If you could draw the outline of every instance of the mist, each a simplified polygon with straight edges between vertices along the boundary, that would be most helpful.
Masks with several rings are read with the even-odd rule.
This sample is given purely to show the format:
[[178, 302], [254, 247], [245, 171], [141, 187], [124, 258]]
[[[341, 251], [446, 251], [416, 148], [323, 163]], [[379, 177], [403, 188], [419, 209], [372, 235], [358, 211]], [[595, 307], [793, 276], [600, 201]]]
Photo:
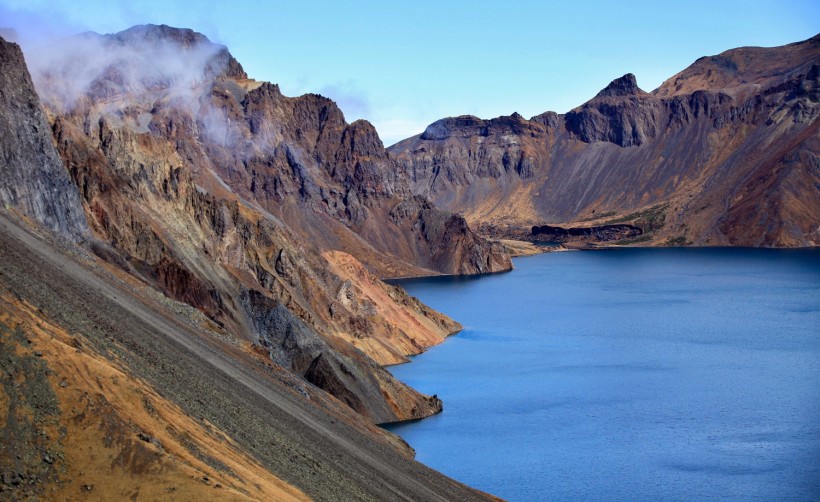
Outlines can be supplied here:
[[97, 102], [110, 102], [125, 98], [133, 99], [147, 93], [162, 90], [177, 93], [183, 98], [199, 86], [221, 73], [228, 63], [229, 55], [225, 47], [212, 43], [205, 37], [190, 30], [176, 30], [166, 27], [138, 26], [115, 35], [102, 35], [86, 33], [69, 37], [56, 42], [24, 50], [31, 75], [40, 98], [51, 108], [64, 112], [71, 111], [83, 98]]

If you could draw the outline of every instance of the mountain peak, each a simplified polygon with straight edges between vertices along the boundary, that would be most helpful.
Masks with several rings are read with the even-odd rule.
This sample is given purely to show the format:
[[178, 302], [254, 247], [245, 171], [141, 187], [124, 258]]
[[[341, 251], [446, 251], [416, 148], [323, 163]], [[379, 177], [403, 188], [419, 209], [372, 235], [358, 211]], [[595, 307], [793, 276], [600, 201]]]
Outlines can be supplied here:
[[623, 76], [614, 80], [606, 87], [596, 95], [596, 97], [619, 96], [624, 96], [635, 95], [644, 92], [638, 87], [635, 75], [631, 73], [628, 73]]
[[165, 25], [144, 24], [146, 25], [137, 25], [112, 35], [112, 38], [124, 42], [128, 42], [145, 41], [154, 43], [162, 41], [172, 41], [184, 47], [194, 46], [212, 42], [203, 34], [187, 28], [178, 28]]

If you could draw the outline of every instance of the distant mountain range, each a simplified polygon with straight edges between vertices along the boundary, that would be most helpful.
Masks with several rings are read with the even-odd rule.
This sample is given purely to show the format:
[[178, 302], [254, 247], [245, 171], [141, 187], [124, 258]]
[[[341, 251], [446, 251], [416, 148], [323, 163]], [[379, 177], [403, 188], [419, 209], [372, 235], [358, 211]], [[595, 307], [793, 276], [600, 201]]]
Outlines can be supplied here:
[[642, 229], [640, 237], [613, 234], [611, 242], [659, 245], [817, 246], [820, 241], [820, 139], [818, 132], [818, 69], [820, 65], [820, 37], [776, 48], [740, 48], [700, 59], [650, 93], [642, 91], [631, 73], [617, 79], [588, 102], [563, 115], [547, 112], [527, 120], [517, 114], [485, 121], [473, 116], [446, 118], [431, 124], [422, 134], [400, 142], [389, 149], [415, 193], [429, 197], [438, 207], [464, 214], [470, 224], [486, 234], [501, 237], [533, 237], [532, 226], [591, 227], [630, 223]]
[[820, 236], [820, 138], [817, 133], [819, 38], [774, 49], [744, 48], [701, 60], [647, 94], [629, 73], [565, 116], [548, 112], [527, 120], [517, 114], [490, 120], [467, 116], [444, 119], [386, 150], [371, 123], [347, 123], [335, 102], [316, 94], [286, 98], [274, 84], [251, 80], [227, 49], [190, 30], [148, 24], [111, 35], [83, 34], [24, 55], [16, 44], [0, 41], [0, 355], [4, 361], [5, 442], [0, 452], [0, 488], [14, 497], [85, 492], [107, 499], [141, 494], [157, 499], [175, 491], [181, 497], [365, 499], [468, 500], [487, 497], [414, 462], [408, 445], [372, 424], [424, 418], [443, 409], [438, 396], [426, 396], [395, 380], [382, 366], [404, 362], [462, 327], [381, 278], [510, 271], [509, 249], [522, 249], [496, 238], [556, 240], [571, 246], [597, 244], [814, 246]]

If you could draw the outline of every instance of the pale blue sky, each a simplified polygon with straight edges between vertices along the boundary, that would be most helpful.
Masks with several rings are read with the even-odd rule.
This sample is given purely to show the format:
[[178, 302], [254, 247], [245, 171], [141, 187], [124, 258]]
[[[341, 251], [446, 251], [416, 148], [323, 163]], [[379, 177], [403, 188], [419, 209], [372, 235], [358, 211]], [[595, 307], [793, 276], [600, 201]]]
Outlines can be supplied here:
[[136, 24], [153, 23], [192, 28], [227, 46], [253, 78], [279, 83], [285, 95], [317, 92], [337, 99], [349, 121], [364, 117], [375, 124], [386, 145], [422, 131], [428, 123], [445, 116], [468, 114], [489, 118], [516, 111], [527, 117], [549, 110], [564, 112], [583, 103], [613, 79], [632, 71], [643, 89], [651, 90], [701, 56], [715, 54], [736, 46], [775, 46], [806, 39], [820, 32], [820, 0], [774, 0], [662, 2], [634, 1], [411, 1], [202, 1], [198, 2], [93, 0], [85, 1], [0, 0], [0, 26], [11, 26], [24, 33], [63, 34], [89, 30], [110, 34]]

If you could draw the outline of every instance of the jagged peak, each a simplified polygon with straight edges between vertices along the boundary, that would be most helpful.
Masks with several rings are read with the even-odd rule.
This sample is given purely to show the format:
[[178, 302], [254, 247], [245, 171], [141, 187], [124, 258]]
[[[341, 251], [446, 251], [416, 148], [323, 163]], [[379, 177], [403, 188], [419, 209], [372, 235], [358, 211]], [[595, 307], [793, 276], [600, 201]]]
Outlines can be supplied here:
[[614, 80], [606, 87], [597, 94], [596, 97], [623, 96], [628, 96], [640, 94], [644, 92], [638, 87], [635, 75], [631, 73], [628, 73], [623, 76]]
[[365, 119], [358, 119], [349, 124], [350, 129], [359, 129], [365, 131], [376, 131], [375, 126], [369, 121]]
[[486, 129], [483, 135], [488, 135], [494, 132], [500, 132], [504, 130], [519, 131], [528, 126], [529, 121], [515, 111], [512, 115], [506, 116], [500, 116], [484, 122]]
[[145, 24], [143, 25], [136, 25], [114, 34], [106, 35], [109, 37], [123, 42], [138, 41], [158, 42], [163, 41], [172, 41], [178, 43], [184, 47], [206, 43], [214, 43], [205, 35], [188, 28], [181, 28], [173, 27], [163, 24], [158, 25], [152, 24]]
[[267, 93], [279, 96], [283, 95], [282, 94], [279, 85], [275, 83], [268, 82], [264, 82], [254, 90], [260, 93]]
[[539, 123], [547, 127], [556, 127], [559, 123], [561, 117], [557, 112], [551, 111], [547, 111], [540, 114], [534, 116], [530, 118], [530, 121], [533, 122]]
[[385, 149], [376, 129], [370, 122], [364, 119], [358, 119], [347, 126], [343, 132], [342, 137], [342, 143], [347, 145], [352, 153], [359, 156], [366, 156], [374, 158], [381, 158], [385, 156]]

